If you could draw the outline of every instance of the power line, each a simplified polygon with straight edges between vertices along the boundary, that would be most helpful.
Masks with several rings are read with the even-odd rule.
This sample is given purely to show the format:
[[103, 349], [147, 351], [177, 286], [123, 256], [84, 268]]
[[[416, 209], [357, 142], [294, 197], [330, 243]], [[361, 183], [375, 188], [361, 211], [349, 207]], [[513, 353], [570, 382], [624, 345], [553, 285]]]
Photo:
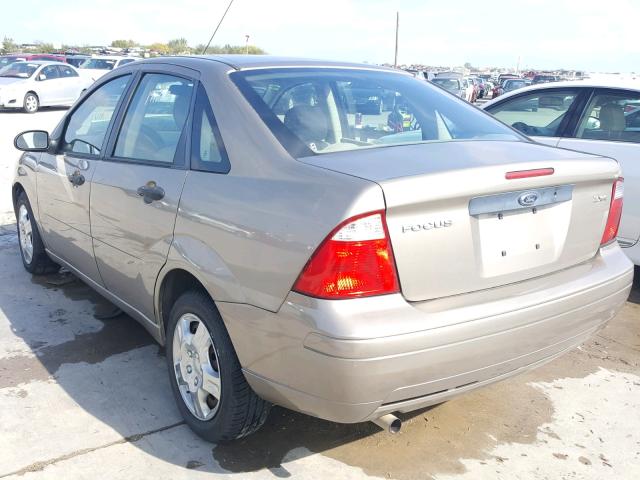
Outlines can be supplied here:
[[209, 41], [201, 53], [201, 54], [205, 54], [206, 51], [209, 47], [215, 35], [220, 27], [230, 8], [234, 1], [235, 0], [230, 0], [229, 4], [226, 9], [221, 18], [218, 24], [209, 40]]

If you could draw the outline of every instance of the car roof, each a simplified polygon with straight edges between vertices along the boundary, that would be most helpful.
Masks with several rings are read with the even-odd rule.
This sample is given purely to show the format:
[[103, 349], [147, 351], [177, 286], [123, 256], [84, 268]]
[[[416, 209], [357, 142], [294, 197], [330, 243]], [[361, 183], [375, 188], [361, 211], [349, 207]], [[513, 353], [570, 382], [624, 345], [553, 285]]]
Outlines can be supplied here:
[[412, 75], [404, 70], [395, 69], [369, 64], [365, 64], [335, 61], [293, 57], [266, 55], [244, 55], [226, 54], [224, 55], [198, 55], [159, 57], [141, 60], [141, 62], [148, 63], [152, 63], [156, 62], [167, 63], [168, 59], [177, 65], [188, 62], [192, 64], [193, 60], [205, 62], [212, 61], [225, 64], [236, 70], [245, 70], [266, 68], [303, 67], [326, 67], [347, 68], [388, 71], [406, 75]]
[[509, 92], [489, 101], [481, 106], [483, 109], [494, 104], [516, 95], [519, 95], [523, 93], [534, 92], [539, 90], [570, 87], [585, 88], [606, 88], [617, 89], [634, 90], [640, 92], [640, 80], [635, 80], [589, 79], [584, 80], [577, 80], [546, 83], [533, 85]]
[[112, 55], [95, 55], [91, 56], [87, 56], [87, 58], [104, 60], [112, 60], [131, 59], [138, 59], [139, 57], [122, 56]]
[[72, 66], [62, 61], [44, 60], [28, 60], [23, 62], [19, 62], [19, 63], [23, 63], [41, 65], [59, 65]]

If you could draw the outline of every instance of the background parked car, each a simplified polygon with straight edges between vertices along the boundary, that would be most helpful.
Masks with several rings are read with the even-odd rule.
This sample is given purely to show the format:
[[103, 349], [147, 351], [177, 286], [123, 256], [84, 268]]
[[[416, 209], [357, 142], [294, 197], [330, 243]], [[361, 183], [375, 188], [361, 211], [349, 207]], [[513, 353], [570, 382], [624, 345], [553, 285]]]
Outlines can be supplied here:
[[66, 62], [73, 66], [77, 68], [86, 60], [90, 58], [90, 56], [88, 55], [75, 54], [71, 54], [69, 55], [65, 55]]
[[479, 77], [473, 77], [473, 78], [478, 90], [478, 93], [477, 98], [484, 98], [487, 92], [485, 82], [483, 78]]
[[504, 94], [511, 91], [526, 87], [529, 83], [528, 80], [520, 78], [507, 78], [503, 79], [502, 83], [495, 87], [494, 86], [492, 98], [495, 98]]
[[65, 58], [63, 55], [47, 54], [13, 54], [9, 55], [0, 56], [0, 67], [2, 67], [15, 62], [26, 61], [36, 61], [40, 60], [45, 61], [52, 61], [65, 62]]
[[470, 103], [474, 103], [477, 99], [477, 88], [472, 79], [468, 77], [463, 77], [463, 81], [466, 87], [465, 94], [465, 99]]
[[436, 77], [431, 80], [432, 83], [448, 91], [461, 98], [466, 99], [466, 82], [463, 81], [463, 79], [455, 77]]
[[640, 83], [612, 83], [584, 80], [580, 81], [539, 84], [507, 94], [498, 100], [489, 102], [482, 107], [499, 119], [539, 142], [551, 145], [615, 158], [621, 165], [624, 178], [626, 199], [618, 239], [627, 254], [636, 265], [640, 264]]
[[80, 75], [86, 78], [89, 78], [94, 81], [113, 69], [133, 62], [138, 59], [130, 57], [108, 56], [93, 56], [82, 62], [78, 68]]
[[541, 74], [536, 74], [532, 79], [532, 84], [536, 84], [547, 83], [556, 82], [557, 78], [553, 75]]
[[77, 100], [83, 90], [87, 88], [91, 82], [79, 76], [78, 72], [70, 65], [57, 62], [35, 61], [20, 61], [8, 65], [0, 69], [0, 108], [21, 109], [28, 113], [35, 113], [41, 106], [70, 106]]

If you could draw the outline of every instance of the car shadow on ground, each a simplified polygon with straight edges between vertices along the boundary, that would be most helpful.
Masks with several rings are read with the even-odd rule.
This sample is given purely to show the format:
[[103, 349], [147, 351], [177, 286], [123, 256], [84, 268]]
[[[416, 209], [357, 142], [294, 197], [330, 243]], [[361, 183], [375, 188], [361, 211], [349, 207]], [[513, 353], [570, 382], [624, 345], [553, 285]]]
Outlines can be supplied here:
[[[20, 108], [0, 108], [0, 114], [16, 114], [31, 115], [34, 113], [28, 113]], [[44, 112], [65, 111], [71, 107], [41, 107], [37, 112]]]

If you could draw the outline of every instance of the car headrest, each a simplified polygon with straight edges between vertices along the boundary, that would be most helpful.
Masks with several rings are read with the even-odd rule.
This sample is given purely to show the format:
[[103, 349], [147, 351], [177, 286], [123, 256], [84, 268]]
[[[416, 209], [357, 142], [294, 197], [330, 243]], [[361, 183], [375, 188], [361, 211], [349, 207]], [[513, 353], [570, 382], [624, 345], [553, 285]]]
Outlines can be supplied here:
[[178, 97], [190, 95], [192, 87], [189, 86], [184, 84], [174, 84], [169, 87], [169, 93], [175, 96], [180, 96]]
[[615, 103], [609, 103], [601, 106], [599, 117], [601, 130], [614, 131], [624, 131], [626, 126], [624, 111], [623, 107]]
[[328, 128], [327, 119], [320, 107], [305, 105], [297, 105], [288, 110], [285, 115], [284, 121], [284, 125], [296, 135], [305, 143], [315, 143], [324, 141], [328, 133]]

